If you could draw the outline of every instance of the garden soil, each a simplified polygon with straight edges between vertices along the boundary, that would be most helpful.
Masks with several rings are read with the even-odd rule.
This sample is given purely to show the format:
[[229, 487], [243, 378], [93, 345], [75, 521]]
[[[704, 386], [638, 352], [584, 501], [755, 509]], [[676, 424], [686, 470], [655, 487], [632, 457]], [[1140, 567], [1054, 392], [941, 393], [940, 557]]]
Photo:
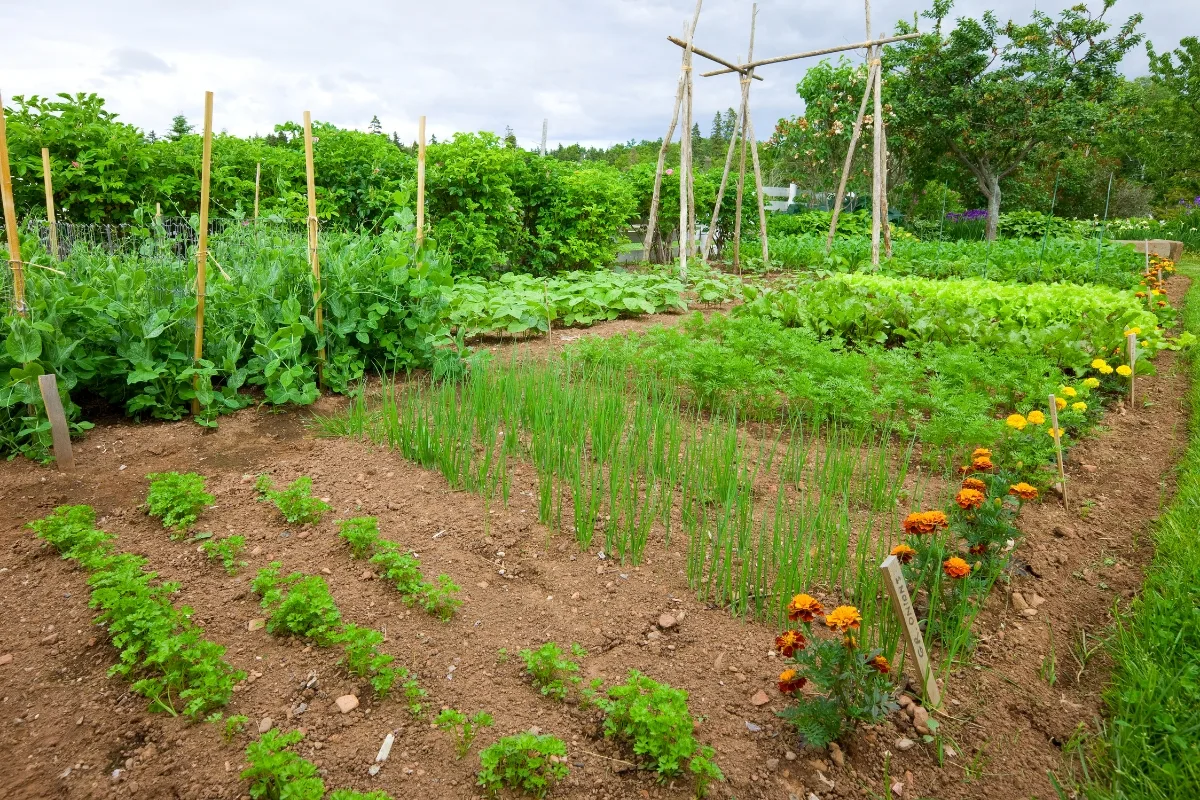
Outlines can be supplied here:
[[[1172, 352], [1157, 358], [1158, 376], [1138, 381], [1146, 407], [1110, 409], [1098, 436], [1073, 448], [1068, 465], [1069, 504], [1052, 497], [1026, 507], [1019, 522], [1025, 533], [1011, 587], [997, 586], [977, 624], [980, 646], [945, 685], [943, 763], [902, 711], [847, 738], [838, 751], [804, 751], [775, 716], [788, 702], [773, 686], [781, 665], [770, 654], [775, 630], [702, 605], [686, 587], [684, 542], [651, 542], [642, 566], [624, 566], [578, 551], [572, 539], [538, 524], [533, 471], [517, 469], [509, 507], [486, 507], [481, 497], [450, 490], [442, 477], [380, 447], [349, 440], [314, 438], [306, 416], [337, 411], [342, 401], [329, 398], [301, 411], [243, 410], [209, 433], [189, 422], [156, 424], [104, 421], [75, 445], [78, 471], [70, 476], [21, 460], [0, 464], [0, 768], [0, 798], [241, 798], [248, 788], [239, 778], [248, 738], [269, 727], [305, 730], [297, 751], [318, 766], [329, 788], [384, 789], [397, 798], [475, 798], [476, 751], [457, 761], [448, 735], [409, 715], [401, 698], [373, 700], [369, 688], [339, 670], [337, 653], [254, 630], [263, 613], [248, 584], [256, 569], [278, 559], [286, 569], [323, 574], [345, 618], [386, 632], [385, 649], [419, 674], [432, 709], [490, 710], [497, 722], [478, 742], [536, 727], [567, 741], [572, 772], [552, 796], [577, 798], [682, 798], [690, 796], [690, 781], [659, 783], [604, 736], [595, 713], [542, 698], [522, 677], [517, 651], [549, 641], [586, 647], [585, 677], [616, 682], [632, 667], [688, 691], [698, 739], [714, 746], [727, 779], [713, 795], [742, 798], [1054, 798], [1049, 773], [1068, 776], [1073, 736], [1095, 726], [1111, 665], [1099, 645], [1116, 609], [1126, 608], [1152, 555], [1151, 524], [1173, 490], [1173, 467], [1186, 442], [1186, 379]], [[90, 503], [121, 549], [145, 555], [163, 580], [179, 581], [178, 603], [190, 607], [209, 638], [228, 647], [227, 660], [248, 673], [226, 712], [250, 717], [248, 731], [226, 744], [219, 727], [146, 712], [146, 701], [107, 673], [117, 655], [91, 620], [86, 575], [36, 539], [24, 524], [66, 503]], [[465, 605], [449, 624], [404, 605], [395, 589], [352, 558], [335, 534], [334, 520], [362, 514], [378, 515], [382, 534], [417, 552], [427, 575], [445, 571], [464, 587]], [[200, 471], [217, 499], [196, 530], [246, 536], [248, 567], [232, 578], [185, 541], [175, 541], [141, 510], [149, 472]], [[317, 526], [287, 527], [272, 507], [256, 502], [252, 476], [269, 471], [278, 484], [306, 473], [336, 510]], [[658, 323], [658, 319], [612, 323], [556, 336], [609, 335]], [[391, 754], [374, 777], [368, 771], [386, 734], [396, 734]], [[359, 708], [341, 714], [334, 700], [356, 694]], [[1168, 290], [1178, 305], [1187, 281], [1175, 277]], [[543, 340], [516, 348], [542, 354], [556, 347]]]

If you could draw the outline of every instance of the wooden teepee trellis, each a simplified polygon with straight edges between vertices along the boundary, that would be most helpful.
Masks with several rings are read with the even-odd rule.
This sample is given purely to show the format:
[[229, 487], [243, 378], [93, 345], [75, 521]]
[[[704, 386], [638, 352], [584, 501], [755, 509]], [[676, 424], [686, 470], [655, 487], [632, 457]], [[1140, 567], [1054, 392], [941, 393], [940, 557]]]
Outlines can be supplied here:
[[[881, 233], [889, 256], [891, 251], [890, 233], [886, 221], [888, 211], [886, 173], [887, 155], [886, 130], [881, 99], [882, 87], [881, 54], [884, 45], [917, 37], [918, 33], [872, 39], [870, 0], [865, 0], [867, 41], [754, 61], [753, 56], [754, 22], [757, 8], [752, 9], [751, 40], [746, 63], [733, 64], [695, 46], [693, 40], [700, 9], [698, 2], [691, 26], [685, 30], [685, 39], [667, 38], [684, 49], [684, 67], [677, 96], [676, 113], [686, 97], [690, 132], [691, 72], [691, 57], [693, 53], [721, 65], [722, 69], [702, 73], [703, 78], [735, 72], [741, 74], [742, 92], [737, 127], [741, 137], [742, 156], [739, 163], [738, 194], [734, 236], [734, 262], [739, 265], [742, 193], [745, 177], [745, 152], [748, 146], [752, 153], [758, 192], [760, 223], [764, 265], [769, 263], [762, 189], [761, 171], [749, 108], [749, 86], [752, 79], [762, 80], [754, 71], [762, 66], [859, 49], [867, 50], [868, 73], [863, 97], [853, 130], [832, 215], [826, 250], [831, 249], [855, 151], [866, 120], [866, 110], [873, 97], [873, 113], [870, 118], [872, 130], [872, 264], [879, 265]], [[731, 141], [712, 219], [701, 254], [706, 259], [710, 251], [721, 204], [732, 164], [736, 135]], [[674, 117], [660, 155], [646, 245], [647, 252], [652, 242], [658, 195], [665, 152], [675, 125]], [[690, 135], [685, 135], [689, 147], [681, 155], [681, 187], [685, 176], [691, 185]], [[685, 247], [681, 241], [681, 272], [686, 277], [685, 253], [694, 241], [694, 233]], [[681, 223], [681, 230], [695, 230]], [[694, 215], [689, 223], [694, 227]], [[683, 91], [686, 77], [687, 91]]]

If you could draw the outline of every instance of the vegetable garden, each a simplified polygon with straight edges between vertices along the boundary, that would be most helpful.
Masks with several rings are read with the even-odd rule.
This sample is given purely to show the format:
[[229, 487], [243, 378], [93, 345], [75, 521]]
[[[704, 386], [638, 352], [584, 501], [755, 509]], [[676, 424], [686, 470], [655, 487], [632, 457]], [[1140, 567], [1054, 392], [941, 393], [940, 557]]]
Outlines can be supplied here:
[[[704, 137], [681, 140], [678, 194], [664, 178], [671, 134], [650, 164], [576, 165], [479, 133], [413, 145], [306, 121], [251, 140], [212, 135], [210, 93], [203, 138], [182, 129], [164, 146], [115, 120], [95, 97], [19, 98], [12, 113], [16, 189], [0, 126], [5, 222], [0, 282], [1, 587], [10, 607], [0, 620], [0, 783], [12, 797], [352, 800], [412, 797], [771, 798], [1184, 798], [1200, 790], [1194, 755], [1197, 412], [1198, 261], [1154, 254], [1150, 232], [1173, 231], [1191, 247], [1199, 199], [1163, 220], [1061, 218], [1034, 210], [1000, 211], [1000, 182], [979, 152], [1012, 134], [991, 127], [966, 144], [913, 118], [965, 102], [958, 89], [922, 99], [906, 81], [943, 79], [925, 55], [942, 38], [899, 24], [900, 35], [872, 42], [868, 9], [868, 74], [826, 62], [798, 87], [812, 120], [782, 120], [770, 148], [801, 148], [813, 165], [846, 158], [836, 210], [763, 214], [741, 225], [745, 171], [724, 196], [738, 137], [752, 141], [755, 183], [763, 184], [745, 87], [739, 116], [709, 153], [727, 164], [691, 173]], [[915, 164], [894, 196], [921, 189], [909, 212], [890, 218], [885, 110], [914, 156], [944, 151], [973, 171], [990, 211], [947, 210], [952, 167]], [[1091, 45], [1108, 27], [1081, 7], [1002, 33], [1034, 51], [1044, 31]], [[126, 190], [99, 191], [79, 160], [53, 167], [49, 146], [142, 154], [117, 161]], [[734, 65], [693, 46], [700, 5], [685, 38], [677, 109], [691, 134], [691, 58], [710, 59], [752, 85], [755, 68], [808, 54]], [[871, 211], [840, 211], [861, 127], [874, 124]], [[947, 34], [947, 63], [1002, 34], [988, 16]], [[1094, 74], [1068, 78], [1100, 82], [1136, 38], [1128, 26], [1109, 41]], [[647, 219], [643, 262], [616, 264], [637, 219]], [[29, 178], [35, 144], [44, 150], [46, 221]], [[852, 117], [857, 86], [874, 85], [876, 115]], [[61, 171], [72, 211], [55, 212], [51, 168]], [[1025, 86], [1069, 117], [1079, 99]], [[696, 228], [696, 202], [713, 207], [711, 232]], [[851, 122], [856, 128], [844, 154], [833, 147]], [[1156, 73], [1184, 80], [1151, 51]], [[262, 164], [272, 176], [260, 215]]]

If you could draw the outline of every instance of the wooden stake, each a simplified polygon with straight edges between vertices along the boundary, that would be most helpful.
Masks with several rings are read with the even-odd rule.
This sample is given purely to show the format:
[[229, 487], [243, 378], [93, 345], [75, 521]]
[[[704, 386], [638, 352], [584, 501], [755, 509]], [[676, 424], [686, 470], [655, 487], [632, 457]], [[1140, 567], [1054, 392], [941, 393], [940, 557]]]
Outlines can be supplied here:
[[2, 97], [0, 97], [0, 202], [2, 206], [9, 250], [9, 263], [12, 275], [15, 311], [24, 318], [28, 311], [25, 300], [25, 286], [18, 232], [18, 225], [13, 194], [6, 134], [6, 125]]
[[255, 190], [254, 199], [254, 222], [256, 223], [259, 217], [260, 197], [261, 163], [256, 164]]
[[742, 90], [742, 98], [738, 108], [737, 119], [730, 140], [721, 181], [718, 190], [709, 228], [706, 234], [705, 241], [701, 258], [706, 263], [714, 240], [720, 211], [730, 172], [732, 163], [738, 140], [737, 132], [741, 130], [741, 124], [748, 102], [749, 80], [744, 78], [741, 80]]
[[160, 227], [162, 224], [162, 218], [161, 203], [156, 202], [156, 214], [155, 216], [156, 222]]
[[745, 172], [747, 151], [748, 105], [742, 117], [740, 133], [741, 144], [740, 148], [739, 171], [736, 186], [735, 217], [733, 248], [733, 264], [739, 275], [741, 271], [740, 260], [740, 246]]
[[69, 429], [63, 406], [57, 389], [56, 376], [52, 374], [42, 374], [38, 379], [40, 391], [51, 427], [53, 446], [58, 469], [65, 472], [73, 472], [75, 467]]
[[[211, 170], [213, 94], [211, 91], [205, 93], [203, 146], [197, 258], [196, 293], [197, 300], [193, 358], [195, 366], [203, 357], [204, 320], [206, 295], [206, 270], [210, 181]], [[193, 415], [199, 415], [200, 411], [199, 397], [193, 397], [191, 406]], [[198, 394], [200, 381], [199, 375], [193, 375], [193, 388]]]
[[546, 157], [547, 151], [548, 118], [544, 118], [543, 121], [541, 143], [539, 153], [542, 158]]
[[763, 266], [764, 270], [768, 269], [770, 264], [769, 257], [769, 248], [767, 234], [767, 227], [763, 189], [763, 183], [756, 137], [751, 116], [747, 114], [748, 123], [747, 127], [749, 143], [752, 155], [753, 170], [757, 189], [757, 202], [759, 221], [760, 240], [762, 252]]
[[684, 82], [682, 101], [682, 115], [679, 180], [680, 181], [679, 204], [680, 221], [678, 235], [680, 280], [687, 282], [687, 262], [691, 245], [689, 234], [691, 227], [689, 212], [690, 179], [689, 172], [691, 165], [691, 119], [692, 115], [691, 94], [691, 52], [690, 47], [684, 50], [686, 63], [683, 68]]
[[893, 555], [889, 555], [880, 567], [894, 609], [905, 631], [908, 648], [913, 656], [924, 691], [924, 700], [929, 707], [936, 708], [942, 704], [941, 693], [930, 665], [929, 657], [919, 625], [919, 621], [903, 576], [899, 560]]
[[1134, 409], [1136, 368], [1137, 348], [1137, 334], [1131, 332], [1126, 335], [1127, 345], [1127, 359], [1129, 363], [1130, 370], [1129, 381], [1129, 404], [1131, 413]]
[[[891, 258], [892, 254], [892, 241], [889, 222], [888, 179], [888, 153], [886, 127], [882, 106], [877, 121], [880, 133], [880, 179], [881, 225], [886, 257]], [[880, 86], [880, 93], [882, 85], [882, 67], [880, 66], [876, 79]]]
[[871, 250], [873, 267], [878, 267], [880, 252], [881, 199], [882, 181], [880, 160], [882, 145], [881, 124], [882, 110], [880, 80], [881, 67], [878, 55], [873, 53], [875, 69], [875, 81], [873, 89], [874, 112], [872, 129], [873, 137], [872, 200], [872, 246]]
[[58, 244], [56, 216], [53, 192], [52, 175], [49, 149], [44, 147], [41, 150], [43, 168], [46, 203], [46, 208], [51, 254], [54, 261], [60, 260]]
[[[309, 258], [313, 278], [314, 320], [318, 336], [323, 337], [322, 289], [318, 248], [318, 228], [311, 116], [310, 111], [304, 111], [304, 126], [308, 203], [308, 232]], [[322, 345], [318, 350], [317, 370], [319, 387], [324, 389], [323, 374], [326, 357], [326, 348]]]
[[425, 138], [426, 116], [419, 116], [418, 130], [417, 193], [416, 226], [416, 242], [419, 249], [424, 244], [425, 192], [426, 136]]
[[1061, 430], [1058, 423], [1058, 414], [1057, 399], [1054, 394], [1049, 394], [1049, 407], [1053, 438], [1055, 447], [1058, 473], [1060, 480], [1060, 488], [1064, 507], [1067, 507], [1067, 496], [1065, 474], [1061, 440]]
[[866, 109], [869, 101], [874, 83], [876, 67], [873, 61], [869, 61], [867, 76], [860, 108], [853, 129], [849, 147], [847, 152], [832, 214], [829, 234], [827, 238], [826, 255], [831, 252], [841, 208], [844, 198], [854, 156], [864, 123]]
[[[747, 63], [736, 67], [727, 64], [725, 69], [702, 73], [701, 77], [708, 77], [736, 72], [745, 72], [761, 66], [858, 49], [868, 49], [896, 42], [917, 38], [923, 34], [916, 32], [907, 34], [883, 38], [856, 43], [837, 46], [755, 61], [748, 58]], [[694, 50], [697, 54], [723, 64], [723, 62], [699, 50]], [[762, 80], [756, 74], [755, 79]]]

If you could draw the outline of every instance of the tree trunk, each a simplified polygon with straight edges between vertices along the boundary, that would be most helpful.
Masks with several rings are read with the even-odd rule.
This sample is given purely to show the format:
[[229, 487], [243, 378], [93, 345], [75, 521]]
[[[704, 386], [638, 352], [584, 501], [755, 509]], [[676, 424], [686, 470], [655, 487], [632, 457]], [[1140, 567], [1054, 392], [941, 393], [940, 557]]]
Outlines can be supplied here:
[[986, 178], [986, 185], [981, 181], [981, 186], [988, 201], [988, 214], [986, 230], [986, 239], [993, 242], [997, 237], [1001, 198], [1000, 180], [997, 176], [989, 174]]

